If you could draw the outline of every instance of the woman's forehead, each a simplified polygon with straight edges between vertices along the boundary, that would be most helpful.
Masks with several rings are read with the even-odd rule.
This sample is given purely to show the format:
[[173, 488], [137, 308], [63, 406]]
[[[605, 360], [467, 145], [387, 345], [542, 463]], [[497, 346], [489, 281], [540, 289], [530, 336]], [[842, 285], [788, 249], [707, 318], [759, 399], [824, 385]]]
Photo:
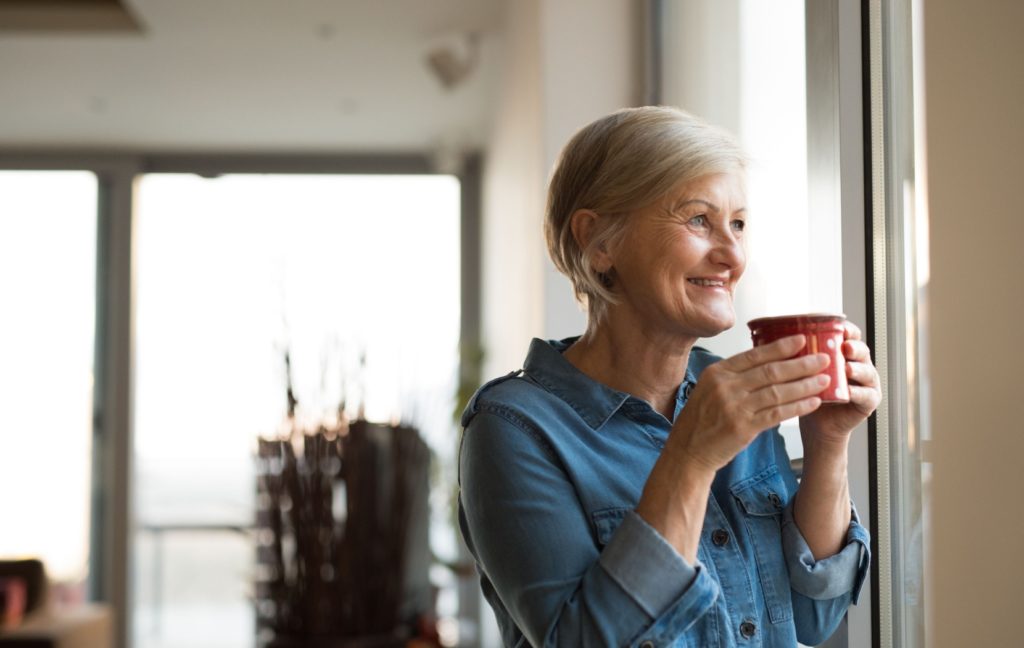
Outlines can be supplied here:
[[741, 209], [746, 197], [745, 184], [742, 175], [738, 173], [716, 173], [705, 175], [678, 183], [665, 197], [665, 202], [676, 209], [682, 207], [687, 203], [706, 203], [710, 208], [719, 209], [727, 205], [733, 209]]

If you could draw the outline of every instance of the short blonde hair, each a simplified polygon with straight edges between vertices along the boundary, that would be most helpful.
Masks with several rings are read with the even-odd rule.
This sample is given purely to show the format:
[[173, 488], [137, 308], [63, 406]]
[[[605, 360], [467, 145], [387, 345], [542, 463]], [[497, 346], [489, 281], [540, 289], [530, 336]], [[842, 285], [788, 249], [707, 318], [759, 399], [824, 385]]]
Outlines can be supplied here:
[[[593, 270], [593, 254], [603, 246], [613, 247], [625, 233], [629, 213], [660, 200], [679, 184], [713, 173], [743, 173], [747, 159], [732, 135], [682, 110], [672, 107], [648, 106], [620, 110], [586, 125], [573, 136], [562, 150], [549, 185], [544, 229], [549, 252], [555, 266], [571, 280], [578, 301], [586, 305], [591, 324], [599, 322], [607, 311], [608, 306], [617, 302], [611, 280]], [[586, 247], [581, 247], [572, 232], [571, 217], [579, 209], [588, 209], [603, 217]]]

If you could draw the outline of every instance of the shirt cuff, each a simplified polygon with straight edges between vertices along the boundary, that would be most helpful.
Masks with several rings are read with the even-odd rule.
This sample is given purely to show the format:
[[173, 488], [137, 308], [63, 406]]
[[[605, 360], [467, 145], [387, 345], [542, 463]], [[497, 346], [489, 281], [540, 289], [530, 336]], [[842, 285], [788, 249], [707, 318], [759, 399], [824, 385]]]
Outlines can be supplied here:
[[852, 505], [851, 521], [847, 534], [847, 544], [838, 554], [816, 561], [803, 535], [795, 523], [792, 500], [783, 512], [782, 531], [783, 550], [786, 557], [792, 589], [812, 599], [821, 600], [832, 599], [847, 593], [852, 593], [851, 601], [856, 604], [870, 565], [870, 534], [860, 523], [856, 508]]
[[700, 572], [704, 571], [702, 564], [690, 565], [654, 528], [649, 525], [634, 511], [628, 511], [601, 554], [599, 562], [612, 579], [652, 618], [658, 618], [683, 595], [697, 579]]

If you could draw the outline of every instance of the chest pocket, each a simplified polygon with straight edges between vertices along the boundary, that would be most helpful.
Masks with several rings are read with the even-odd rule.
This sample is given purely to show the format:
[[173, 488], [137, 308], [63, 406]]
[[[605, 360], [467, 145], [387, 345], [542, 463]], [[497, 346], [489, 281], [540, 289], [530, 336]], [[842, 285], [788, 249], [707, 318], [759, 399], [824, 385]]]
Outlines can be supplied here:
[[789, 498], [785, 483], [774, 465], [760, 473], [731, 487], [730, 491], [737, 501], [743, 513], [743, 517], [755, 554], [757, 569], [771, 623], [783, 623], [793, 618], [791, 594], [787, 568], [781, 545], [781, 516]]

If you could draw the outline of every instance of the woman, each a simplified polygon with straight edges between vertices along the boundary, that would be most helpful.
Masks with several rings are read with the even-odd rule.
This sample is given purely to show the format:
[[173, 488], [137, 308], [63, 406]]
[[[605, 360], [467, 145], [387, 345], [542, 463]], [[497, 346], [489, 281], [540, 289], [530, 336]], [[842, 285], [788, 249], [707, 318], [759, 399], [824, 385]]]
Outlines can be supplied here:
[[[550, 184], [545, 227], [550, 255], [588, 308], [588, 327], [582, 337], [560, 341], [533, 341], [522, 370], [484, 385], [466, 408], [460, 462], [460, 524], [507, 646], [787, 646], [820, 643], [832, 633], [850, 603], [856, 600], [869, 564], [868, 535], [851, 508], [846, 471], [849, 433], [875, 409], [880, 399], [877, 374], [857, 328], [849, 324], [844, 345], [852, 402], [822, 407], [817, 396], [829, 382], [819, 374], [829, 360], [822, 353], [793, 359], [804, 343], [802, 337], [789, 338], [721, 360], [695, 344], [734, 326], [733, 292], [746, 264], [744, 158], [732, 137], [683, 112], [671, 108], [647, 107], [620, 111], [587, 125], [566, 145]], [[777, 425], [798, 415], [804, 446], [804, 473], [798, 489]]]

